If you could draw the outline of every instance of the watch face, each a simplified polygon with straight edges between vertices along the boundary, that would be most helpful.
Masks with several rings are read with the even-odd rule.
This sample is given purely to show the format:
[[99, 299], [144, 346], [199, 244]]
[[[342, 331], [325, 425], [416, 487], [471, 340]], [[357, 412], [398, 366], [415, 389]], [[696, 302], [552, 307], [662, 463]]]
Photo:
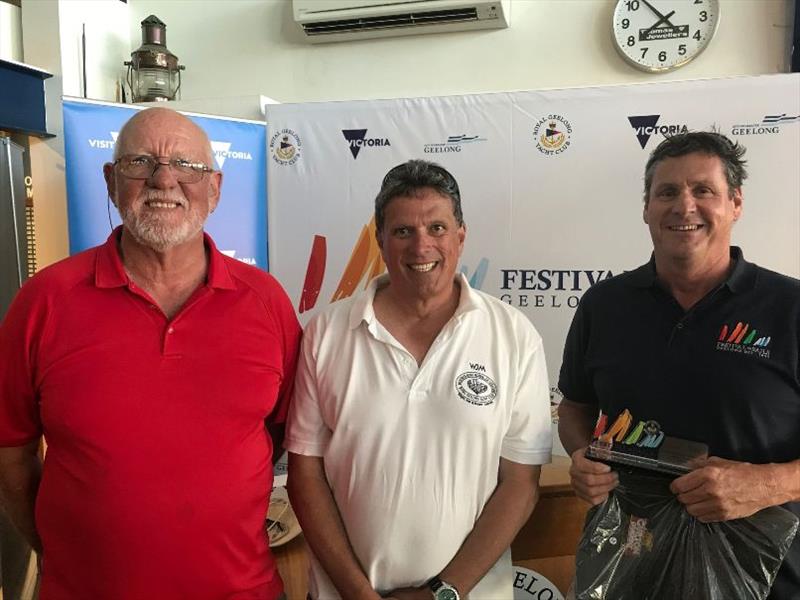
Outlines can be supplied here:
[[457, 593], [453, 590], [449, 588], [444, 588], [439, 590], [436, 594], [436, 600], [459, 600]]
[[720, 13], [719, 0], [618, 0], [613, 16], [613, 33], [616, 47], [626, 61], [640, 69], [652, 72], [668, 71], [684, 65], [705, 49], [710, 42], [717, 28]]

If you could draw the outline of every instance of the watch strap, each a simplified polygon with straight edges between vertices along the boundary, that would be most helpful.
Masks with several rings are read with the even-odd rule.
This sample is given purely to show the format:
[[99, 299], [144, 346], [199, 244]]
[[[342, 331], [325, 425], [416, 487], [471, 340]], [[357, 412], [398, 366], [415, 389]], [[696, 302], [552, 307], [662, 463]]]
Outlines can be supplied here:
[[444, 583], [438, 576], [435, 576], [429, 580], [427, 584], [430, 589], [435, 593], [439, 588], [441, 588]]
[[460, 600], [460, 595], [457, 589], [452, 585], [442, 580], [437, 576], [435, 576], [429, 580], [427, 584], [431, 591], [433, 596], [434, 600], [439, 596], [438, 592], [443, 589], [452, 591], [455, 596], [456, 600]]

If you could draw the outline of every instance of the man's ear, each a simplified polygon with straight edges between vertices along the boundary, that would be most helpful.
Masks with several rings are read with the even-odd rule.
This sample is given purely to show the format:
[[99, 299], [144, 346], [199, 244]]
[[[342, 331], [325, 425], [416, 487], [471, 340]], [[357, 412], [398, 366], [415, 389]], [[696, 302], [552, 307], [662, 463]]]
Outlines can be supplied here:
[[740, 218], [743, 210], [743, 193], [741, 187], [735, 189], [731, 195], [731, 199], [734, 204], [734, 211], [733, 220], [736, 221]]
[[116, 181], [114, 169], [114, 165], [111, 163], [105, 163], [103, 166], [103, 173], [106, 184], [108, 196], [116, 207]]
[[219, 202], [223, 174], [219, 171], [215, 171], [209, 174], [208, 196], [209, 200], [209, 208], [210, 212], [214, 212]]

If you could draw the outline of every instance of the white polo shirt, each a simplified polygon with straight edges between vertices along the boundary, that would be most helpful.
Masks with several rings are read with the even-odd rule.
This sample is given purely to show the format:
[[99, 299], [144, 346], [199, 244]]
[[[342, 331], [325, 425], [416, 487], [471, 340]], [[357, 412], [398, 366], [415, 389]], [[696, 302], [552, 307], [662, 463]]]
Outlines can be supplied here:
[[[436, 338], [421, 365], [378, 321], [372, 308], [375, 291], [386, 282], [385, 276], [372, 281], [367, 290], [352, 299], [335, 303], [311, 320], [305, 330], [285, 442], [286, 449], [296, 454], [323, 457], [327, 478], [356, 556], [378, 593], [399, 587], [423, 585], [449, 563], [472, 528], [496, 486], [500, 456], [516, 463], [539, 464], [550, 462], [552, 444], [547, 373], [541, 336], [521, 312], [493, 297], [470, 288], [465, 277], [460, 276], [460, 301], [455, 313]], [[510, 600], [513, 596], [510, 551], [506, 552], [469, 595], [472, 600]], [[316, 600], [341, 598], [312, 554], [309, 590]]]

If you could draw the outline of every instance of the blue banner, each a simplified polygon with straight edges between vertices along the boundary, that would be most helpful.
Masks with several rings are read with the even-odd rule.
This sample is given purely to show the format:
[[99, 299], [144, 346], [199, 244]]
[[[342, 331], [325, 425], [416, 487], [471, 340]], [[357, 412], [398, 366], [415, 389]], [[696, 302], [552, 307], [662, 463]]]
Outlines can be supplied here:
[[[224, 173], [219, 206], [206, 222], [206, 229], [222, 252], [247, 263], [268, 270], [266, 191], [266, 125], [261, 122], [186, 114], [208, 134], [215, 157], [215, 168]], [[111, 229], [120, 223], [119, 215], [109, 201], [102, 171], [103, 164], [112, 160], [113, 149], [120, 127], [140, 108], [127, 105], [90, 102], [65, 98], [63, 102], [66, 176], [70, 253], [74, 254], [103, 242], [108, 236]]]

